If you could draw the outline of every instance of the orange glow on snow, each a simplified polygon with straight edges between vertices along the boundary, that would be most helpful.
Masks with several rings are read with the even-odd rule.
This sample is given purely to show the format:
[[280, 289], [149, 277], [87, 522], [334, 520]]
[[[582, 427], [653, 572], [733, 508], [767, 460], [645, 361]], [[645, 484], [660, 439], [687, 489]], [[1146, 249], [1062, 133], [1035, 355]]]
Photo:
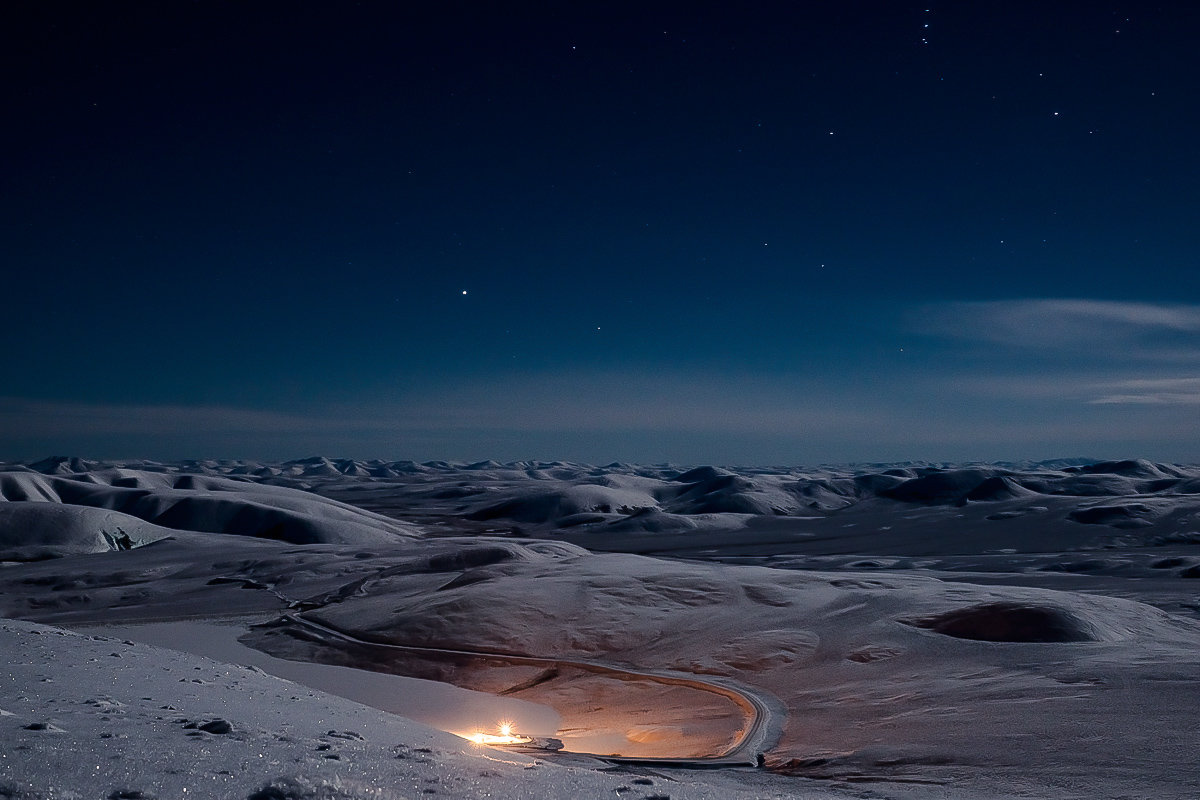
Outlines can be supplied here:
[[513, 733], [513, 723], [506, 721], [500, 721], [498, 725], [499, 734], [491, 734], [480, 731], [474, 732], [464, 737], [478, 744], [492, 745], [515, 744], [524, 744], [532, 742], [532, 738]]

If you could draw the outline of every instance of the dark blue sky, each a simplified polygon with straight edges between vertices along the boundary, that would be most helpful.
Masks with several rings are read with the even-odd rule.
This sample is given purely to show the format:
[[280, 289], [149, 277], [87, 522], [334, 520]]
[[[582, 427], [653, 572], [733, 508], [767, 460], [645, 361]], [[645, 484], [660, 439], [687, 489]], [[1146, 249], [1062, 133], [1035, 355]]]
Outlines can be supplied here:
[[292, 457], [312, 453], [384, 458], [544, 458], [738, 463], [1125, 456], [1200, 461], [1200, 234], [1197, 78], [1200, 8], [1190, 3], [830, 3], [466, 5], [194, 2], [108, 4], [13, 2], [0, 11], [5, 119], [0, 225], [5, 263], [0, 323], [6, 354], [0, 398], [0, 456]]

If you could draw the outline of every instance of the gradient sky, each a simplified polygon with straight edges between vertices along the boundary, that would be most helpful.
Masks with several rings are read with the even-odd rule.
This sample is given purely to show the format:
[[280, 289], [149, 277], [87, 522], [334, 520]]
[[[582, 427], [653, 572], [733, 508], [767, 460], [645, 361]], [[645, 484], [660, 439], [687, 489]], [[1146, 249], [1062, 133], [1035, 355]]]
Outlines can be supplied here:
[[349, 457], [803, 464], [856, 461], [1127, 457], [1200, 462], [1200, 105], [1197, 94], [1200, 7], [1193, 3], [1058, 2], [646, 4], [451, 4], [268, 2], [70, 3], [28, 0], [0, 9], [5, 168], [0, 173], [0, 332], [6, 349], [0, 396], [0, 459], [44, 456], [289, 458], [319, 453]]

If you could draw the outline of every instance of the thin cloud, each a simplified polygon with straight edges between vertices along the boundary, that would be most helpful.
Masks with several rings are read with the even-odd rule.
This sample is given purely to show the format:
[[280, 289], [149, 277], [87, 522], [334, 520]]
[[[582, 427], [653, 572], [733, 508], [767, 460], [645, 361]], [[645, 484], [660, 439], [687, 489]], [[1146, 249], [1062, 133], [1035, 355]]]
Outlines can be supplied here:
[[1193, 394], [1160, 392], [1156, 393], [1122, 395], [1118, 394], [1105, 396], [1089, 401], [1090, 404], [1103, 405], [1200, 405], [1200, 393]]
[[1112, 393], [1089, 401], [1093, 405], [1193, 405], [1200, 404], [1200, 378], [1189, 377], [1187, 378], [1143, 379], [1122, 381], [1107, 387]]
[[[1200, 332], [1200, 305], [1161, 304], [1075, 299], [1028, 299], [984, 302], [957, 302], [923, 307], [911, 321], [914, 327], [921, 332], [1018, 346], [1042, 348], [1127, 345], [1151, 338], [1189, 339]], [[1195, 355], [1195, 349], [1177, 347], [1177, 354]]]

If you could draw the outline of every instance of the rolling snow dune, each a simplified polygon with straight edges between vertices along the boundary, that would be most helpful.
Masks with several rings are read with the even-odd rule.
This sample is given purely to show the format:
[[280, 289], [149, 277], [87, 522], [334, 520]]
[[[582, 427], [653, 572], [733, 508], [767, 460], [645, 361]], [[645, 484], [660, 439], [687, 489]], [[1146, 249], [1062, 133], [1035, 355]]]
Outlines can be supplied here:
[[[841, 626], [852, 604], [856, 615], [890, 627], [899, 618], [928, 617], [934, 621], [918, 625], [945, 633], [937, 615], [956, 615], [959, 630], [975, 624], [982, 634], [990, 623], [997, 631], [1006, 625], [1001, 605], [992, 610], [990, 619], [976, 608], [1003, 597], [998, 589], [954, 584], [927, 577], [907, 576], [873, 580], [822, 573], [784, 572], [759, 568], [680, 564], [624, 554], [585, 555], [553, 560], [508, 559], [485, 564], [469, 555], [478, 548], [467, 547], [457, 559], [464, 569], [463, 579], [441, 586], [435, 594], [410, 594], [401, 579], [387, 586], [375, 584], [307, 615], [326, 624], [370, 640], [429, 647], [453, 647], [469, 643], [481, 651], [606, 657], [643, 665], [678, 656], [683, 640], [695, 636], [700, 653], [707, 648], [707, 635], [727, 638], [761, 629], [794, 629], [800, 623], [823, 639], [832, 635], [828, 625]], [[1158, 609], [1114, 598], [1081, 596], [1032, 588], [1005, 590], [1017, 609], [1031, 609], [1030, 626], [1044, 625], [1047, 638], [1060, 628], [1079, 635], [1070, 641], [1118, 642], [1133, 638], [1151, 640], [1188, 635], [1200, 647], [1200, 625], [1178, 623]], [[1009, 621], [1014, 628], [1019, 613], [1014, 611]], [[842, 630], [838, 638], [858, 635]]]
[[655, 508], [658, 504], [649, 493], [598, 485], [585, 484], [567, 487], [561, 490], [530, 493], [476, 511], [469, 515], [469, 519], [484, 520], [503, 518], [521, 522], [542, 523], [557, 521], [583, 513], [632, 515], [641, 510]]
[[20, 472], [0, 472], [0, 509], [0, 544], [7, 544], [11, 556], [17, 555], [17, 545], [43, 554], [102, 551], [111, 538], [125, 536], [128, 547], [165, 537], [169, 530], [243, 535], [301, 544], [382, 542], [419, 533], [415, 527], [338, 502], [293, 489], [218, 477], [167, 474], [126, 469], [110, 469], [67, 476]]
[[[612, 533], [702, 531], [746, 527], [754, 519], [812, 520], [881, 512], [902, 516], [905, 507], [941, 509], [950, 517], [955, 509], [990, 507], [989, 514], [1013, 514], [1021, 509], [1046, 507], [1045, 523], [1073, 522], [1128, 529], [1141, 526], [1147, 535], [1170, 533], [1179, 512], [1200, 510], [1200, 468], [1132, 460], [1075, 464], [1056, 462], [1016, 465], [929, 465], [834, 467], [806, 470], [699, 467], [687, 470], [672, 467], [616, 464], [601, 468], [579, 465], [484, 464], [462, 465], [432, 461], [407, 474], [388, 468], [392, 476], [358, 480], [331, 476], [302, 480], [303, 488], [406, 519], [433, 517], [466, 530], [469, 521], [505, 525], [533, 535], [569, 530], [573, 542], [590, 533], [603, 548]], [[1104, 515], [1088, 512], [1094, 506], [1127, 508], [1127, 512]]]
[[107, 509], [67, 505], [48, 502], [0, 502], [0, 561], [27, 561], [66, 555], [103, 552], [137, 547], [174, 535], [176, 531], [146, 522], [140, 518]]

